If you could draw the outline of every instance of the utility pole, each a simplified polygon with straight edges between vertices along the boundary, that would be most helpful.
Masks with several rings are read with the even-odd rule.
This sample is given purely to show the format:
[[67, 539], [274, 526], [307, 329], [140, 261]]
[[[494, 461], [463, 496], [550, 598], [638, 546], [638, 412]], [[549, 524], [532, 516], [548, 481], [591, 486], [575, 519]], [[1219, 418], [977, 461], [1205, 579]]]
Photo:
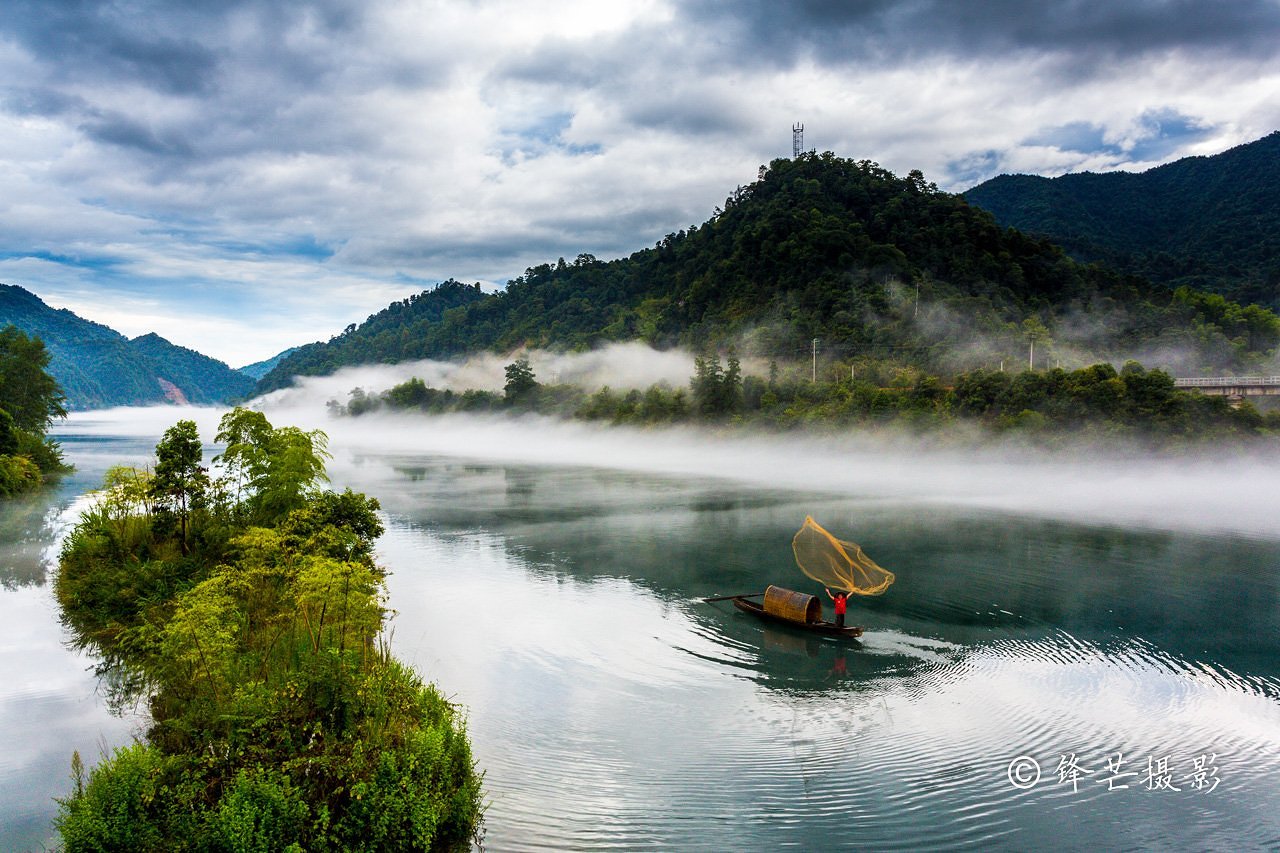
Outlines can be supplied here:
[[915, 287], [916, 292], [915, 295], [915, 302], [913, 314], [913, 320], [918, 317], [919, 300], [919, 296], [920, 286], [918, 280]]
[[819, 339], [815, 337], [812, 342], [812, 350], [813, 356], [812, 381], [816, 384], [816, 356]]
[[1034, 339], [1030, 340], [1029, 361], [1029, 365], [1028, 370], [1033, 372], [1034, 368]]

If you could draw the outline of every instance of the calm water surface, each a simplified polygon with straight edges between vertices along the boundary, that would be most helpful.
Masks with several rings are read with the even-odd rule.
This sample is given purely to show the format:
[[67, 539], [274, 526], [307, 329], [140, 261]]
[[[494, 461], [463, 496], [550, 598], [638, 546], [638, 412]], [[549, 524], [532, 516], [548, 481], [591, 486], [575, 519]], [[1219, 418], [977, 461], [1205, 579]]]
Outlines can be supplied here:
[[[338, 448], [333, 480], [378, 496], [389, 520], [379, 555], [388, 568], [394, 648], [468, 710], [469, 729], [489, 797], [485, 846], [491, 849], [1008, 849], [1277, 848], [1280, 836], [1280, 539], [1084, 526], [907, 502], [770, 491], [715, 480], [478, 463], [433, 456], [348, 455]], [[66, 792], [70, 751], [90, 756], [129, 737], [139, 722], [107, 713], [83, 659], [65, 650], [46, 578], [57, 510], [99, 477], [106, 462], [143, 457], [153, 440], [81, 436], [64, 441], [80, 472], [43, 506], [4, 508], [5, 588], [0, 594], [5, 679], [0, 687], [0, 721], [11, 740], [0, 759], [0, 848], [37, 848], [50, 839], [51, 797]], [[789, 540], [807, 513], [899, 575], [888, 594], [850, 608], [867, 633], [861, 642], [814, 639], [699, 598], [762, 589], [767, 583], [812, 588], [793, 565]]]

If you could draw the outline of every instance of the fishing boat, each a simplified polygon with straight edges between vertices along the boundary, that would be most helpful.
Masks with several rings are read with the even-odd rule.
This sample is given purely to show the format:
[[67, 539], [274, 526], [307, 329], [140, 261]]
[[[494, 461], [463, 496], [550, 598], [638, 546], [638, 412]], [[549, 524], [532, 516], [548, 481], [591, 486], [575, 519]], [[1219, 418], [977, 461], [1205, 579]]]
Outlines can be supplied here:
[[862, 636], [863, 628], [859, 626], [841, 626], [822, 620], [821, 602], [815, 596], [770, 585], [763, 595], [763, 603], [752, 601], [759, 595], [742, 595], [730, 597], [732, 604], [741, 611], [749, 613], [765, 620], [785, 624], [799, 629], [836, 637], [856, 638]]

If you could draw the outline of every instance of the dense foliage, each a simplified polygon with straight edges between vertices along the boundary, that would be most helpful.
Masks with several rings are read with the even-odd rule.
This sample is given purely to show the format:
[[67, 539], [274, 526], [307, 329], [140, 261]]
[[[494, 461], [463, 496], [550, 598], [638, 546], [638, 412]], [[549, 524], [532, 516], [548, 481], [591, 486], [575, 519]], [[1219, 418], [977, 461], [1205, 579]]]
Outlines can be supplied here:
[[0, 498], [35, 489], [48, 477], [66, 470], [58, 446], [45, 436], [54, 419], [65, 417], [64, 399], [59, 385], [47, 371], [50, 357], [40, 338], [29, 337], [13, 325], [0, 329]]
[[371, 555], [382, 529], [376, 501], [356, 493], [323, 491], [324, 434], [271, 426], [260, 413], [237, 409], [221, 421], [223, 477], [209, 478], [193, 422], [178, 422], [157, 446], [155, 470], [114, 469], [98, 499], [65, 541], [55, 588], [67, 624], [80, 642], [102, 655], [104, 672], [121, 697], [148, 696], [152, 722], [145, 742], [118, 750], [86, 776], [78, 755], [73, 758], [74, 791], [62, 804], [58, 824], [66, 850], [236, 851], [445, 849], [468, 843], [480, 820], [480, 787], [459, 710], [392, 657], [379, 638], [384, 619], [384, 574]]
[[1171, 287], [1187, 285], [1280, 310], [1280, 135], [1278, 131], [1264, 138], [1211, 157], [1191, 157], [1141, 173], [1071, 174], [1052, 179], [1027, 175], [1001, 175], [964, 193], [970, 202], [992, 212], [1000, 223], [1054, 240], [1079, 259], [1100, 261]]
[[788, 361], [807, 356], [815, 337], [830, 358], [892, 357], [934, 373], [969, 369], [1026, 354], [1025, 320], [1035, 319], [1066, 358], [1069, 338], [1076, 363], [1126, 358], [1144, 344], [1157, 344], [1164, 353], [1183, 353], [1179, 369], [1253, 369], [1280, 344], [1280, 320], [1268, 312], [1259, 315], [1258, 333], [1243, 340], [1195, 298], [1099, 267], [1078, 264], [1046, 240], [1001, 227], [990, 214], [926, 182], [918, 171], [902, 179], [868, 161], [855, 162], [826, 153], [772, 162], [752, 185], [738, 189], [709, 222], [669, 235], [652, 248], [607, 263], [588, 255], [531, 268], [494, 295], [454, 281], [392, 306], [327, 343], [301, 348], [262, 378], [258, 392], [286, 386], [294, 375], [327, 374], [344, 365], [452, 356], [478, 350], [509, 352], [523, 346], [582, 350], [609, 341], [641, 340], [659, 347], [739, 344], [747, 354]]
[[50, 355], [48, 370], [66, 394], [66, 407], [74, 410], [160, 403], [177, 396], [177, 391], [185, 401], [196, 404], [221, 402], [250, 392], [254, 380], [213, 359], [175, 345], [153, 334], [131, 340], [104, 326], [84, 319], [65, 309], [53, 309], [31, 293], [17, 286], [0, 285], [0, 324], [9, 323], [44, 341]]

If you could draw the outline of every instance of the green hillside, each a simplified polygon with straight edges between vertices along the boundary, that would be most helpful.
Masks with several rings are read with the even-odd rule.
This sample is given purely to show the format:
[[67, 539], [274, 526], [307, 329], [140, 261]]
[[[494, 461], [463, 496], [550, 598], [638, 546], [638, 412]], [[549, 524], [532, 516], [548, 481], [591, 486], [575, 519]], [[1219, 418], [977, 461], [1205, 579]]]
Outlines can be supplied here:
[[1247, 368], [1266, 356], [1280, 340], [1280, 323], [1272, 313], [1186, 290], [1175, 292], [1102, 267], [1077, 263], [1049, 241], [1002, 227], [985, 211], [928, 183], [918, 171], [902, 179], [867, 161], [856, 162], [828, 153], [772, 162], [753, 184], [738, 189], [706, 223], [668, 235], [654, 247], [608, 263], [587, 255], [531, 268], [496, 295], [453, 281], [387, 308], [329, 341], [301, 348], [261, 379], [258, 393], [286, 386], [294, 375], [327, 374], [344, 365], [448, 357], [475, 350], [511, 351], [523, 345], [583, 350], [607, 341], [642, 340], [659, 347], [736, 345], [757, 355], [785, 360], [806, 357], [816, 337], [827, 359], [891, 358], [936, 372], [994, 366], [1003, 358], [1026, 358], [1028, 337], [1037, 337], [1044, 353], [1053, 352], [1054, 340], [1083, 336], [1095, 359], [1147, 341], [1188, 355], [1194, 366], [1209, 369]]
[[13, 285], [0, 285], [0, 326], [11, 324], [43, 341], [50, 355], [49, 371], [64, 391], [68, 409], [89, 409], [123, 405], [145, 405], [170, 401], [175, 394], [163, 384], [168, 382], [190, 403], [214, 403], [249, 392], [254, 380], [230, 369], [223, 363], [173, 344], [153, 334], [131, 341], [108, 327], [85, 319], [65, 309], [53, 309], [29, 291]]
[[1001, 224], [1050, 238], [1080, 260], [1104, 261], [1117, 268], [1170, 287], [1185, 285], [1221, 293], [1234, 299], [1280, 308], [1280, 131], [1212, 157], [1190, 157], [1141, 173], [1071, 174], [1052, 179], [1028, 175], [1000, 175], [964, 193], [969, 202], [992, 212]]
[[250, 377], [256, 381], [260, 379], [268, 372], [283, 360], [297, 350], [297, 347], [291, 347], [269, 358], [236, 368], [237, 371]]
[[193, 350], [176, 345], [153, 333], [132, 339], [129, 343], [132, 350], [157, 365], [157, 376], [175, 385], [191, 403], [215, 403], [242, 396], [250, 392], [255, 384], [252, 378], [230, 368], [224, 363]]

